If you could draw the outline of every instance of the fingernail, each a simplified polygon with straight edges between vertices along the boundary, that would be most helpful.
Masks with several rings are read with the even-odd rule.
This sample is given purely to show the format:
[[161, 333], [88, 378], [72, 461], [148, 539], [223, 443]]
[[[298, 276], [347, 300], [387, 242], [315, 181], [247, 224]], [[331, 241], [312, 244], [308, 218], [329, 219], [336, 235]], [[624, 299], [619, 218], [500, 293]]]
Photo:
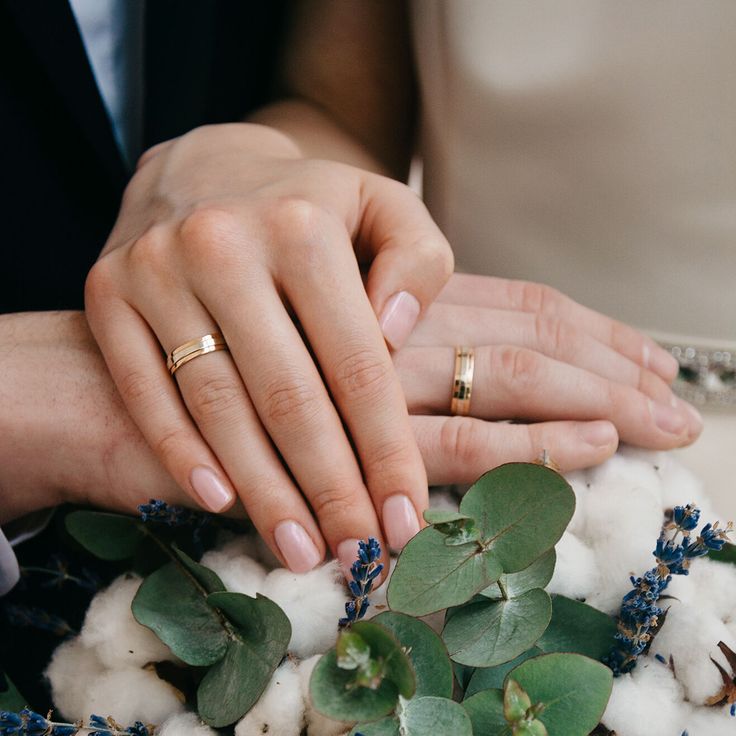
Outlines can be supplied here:
[[676, 408], [650, 400], [650, 411], [655, 424], [663, 431], [667, 433], [678, 435], [682, 434], [688, 423], [688, 419], [686, 413]]
[[304, 528], [294, 520], [287, 520], [279, 523], [274, 530], [275, 541], [290, 570], [296, 573], [304, 573], [313, 569], [321, 561], [321, 556], [316, 546]]
[[358, 539], [345, 539], [337, 546], [337, 557], [342, 571], [346, 579], [351, 580], [351, 568], [353, 564], [357, 559], [358, 555]]
[[232, 503], [234, 499], [234, 494], [225, 485], [218, 476], [212, 469], [205, 466], [197, 466], [190, 472], [190, 482], [192, 487], [204, 506], [214, 513], [219, 512]]
[[657, 346], [652, 349], [646, 344], [644, 347], [644, 366], [648, 368], [667, 381], [672, 381], [677, 375], [679, 371], [679, 363], [669, 352]]
[[421, 310], [421, 306], [416, 298], [408, 292], [403, 291], [393, 295], [386, 304], [379, 320], [380, 326], [387, 342], [396, 350], [400, 349], [408, 339], [415, 326]]
[[384, 503], [382, 512], [383, 524], [389, 546], [393, 551], [400, 551], [405, 545], [420, 529], [416, 511], [409, 498], [404, 495], [398, 494], [388, 498]]
[[610, 422], [604, 421], [595, 421], [593, 422], [578, 424], [578, 434], [583, 441], [596, 448], [607, 447], [617, 441], [617, 434], [615, 428]]
[[685, 412], [688, 416], [690, 420], [689, 425], [691, 435], [698, 435], [702, 431], [704, 424], [702, 415], [693, 405], [683, 400], [677, 399], [677, 407]]

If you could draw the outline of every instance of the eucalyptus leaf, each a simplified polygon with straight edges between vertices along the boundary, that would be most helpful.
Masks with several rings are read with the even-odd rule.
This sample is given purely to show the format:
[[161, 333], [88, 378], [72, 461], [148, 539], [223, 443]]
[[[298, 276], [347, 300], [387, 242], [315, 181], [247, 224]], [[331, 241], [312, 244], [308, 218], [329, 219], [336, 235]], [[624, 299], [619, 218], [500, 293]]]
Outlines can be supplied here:
[[720, 550], [710, 550], [708, 555], [709, 559], [725, 563], [736, 564], [736, 545], [726, 542]]
[[471, 720], [474, 734], [478, 736], [510, 736], [512, 731], [504, 716], [504, 698], [502, 689], [490, 689], [482, 691], [463, 701], [462, 706], [468, 714]]
[[415, 616], [421, 616], [463, 603], [498, 579], [503, 570], [494, 556], [482, 550], [476, 542], [455, 546], [446, 546], [444, 535], [432, 527], [427, 527], [411, 539], [402, 552], [390, 580], [387, 594], [389, 607], [393, 610]]
[[384, 627], [393, 633], [407, 652], [416, 676], [416, 689], [414, 697], [429, 696], [452, 697], [453, 689], [453, 673], [452, 664], [442, 639], [424, 622], [397, 612], [387, 611], [374, 617], [371, 621]]
[[471, 697], [481, 691], [489, 689], [502, 689], [507, 674], [522, 662], [533, 657], [538, 656], [543, 653], [540, 649], [535, 646], [529, 649], [511, 661], [489, 668], [475, 668], [465, 690], [465, 695], [466, 699]]
[[426, 522], [431, 525], [446, 524], [461, 521], [473, 521], [472, 517], [466, 515], [461, 513], [444, 509], [428, 509], [424, 511], [423, 516]]
[[134, 556], [140, 544], [146, 539], [147, 535], [143, 522], [134, 517], [117, 514], [82, 510], [69, 513], [65, 519], [65, 526], [69, 534], [90, 553], [101, 559], [108, 561], [118, 561], [128, 559]]
[[558, 652], [570, 652], [584, 655], [593, 659], [600, 660], [609, 654], [614, 643], [614, 636], [617, 630], [616, 619], [584, 603], [559, 595], [552, 595], [552, 616], [549, 626], [535, 646], [547, 653]]
[[342, 669], [338, 666], [336, 649], [332, 649], [319, 660], [311, 676], [310, 691], [314, 707], [323, 714], [335, 720], [348, 722], [376, 720], [392, 712], [397, 705], [399, 694], [408, 699], [412, 697], [416, 689], [416, 679], [409, 657], [404, 651], [398, 638], [386, 628], [371, 621], [361, 621], [351, 626], [349, 631], [360, 636], [370, 646], [370, 659], [383, 664], [383, 676], [376, 679], [372, 688], [359, 686], [356, 681], [359, 671]]
[[[191, 565], [186, 565], [178, 559], [157, 570], [144, 580], [135, 597], [131, 606], [134, 617], [141, 624], [149, 628], [171, 649], [174, 654], [188, 664], [196, 666], [212, 665], [224, 656], [228, 645], [228, 634], [221, 615], [207, 603], [207, 597], [213, 586], [224, 592], [224, 586], [212, 571], [208, 571], [214, 578], [201, 573], [193, 575], [189, 568], [205, 568], [190, 560]], [[199, 577], [209, 580], [212, 585], [205, 587], [199, 582]]]
[[28, 701], [23, 697], [9, 677], [0, 671], [0, 704], [0, 711], [4, 710], [12, 712], [17, 712], [28, 706]]
[[184, 552], [176, 547], [171, 548], [178, 559], [190, 574], [207, 594], [218, 592], [224, 592], [226, 589], [223, 583], [217, 574], [212, 570], [201, 564], [196, 562]]
[[574, 492], [562, 476], [550, 468], [531, 463], [508, 463], [486, 473], [467, 492], [460, 505], [460, 513], [473, 517], [481, 531], [484, 545], [499, 561], [505, 573], [513, 573], [523, 570], [557, 543], [572, 517], [575, 506]]
[[466, 604], [447, 622], [442, 637], [453, 660], [462, 664], [478, 667], [491, 667], [512, 660], [534, 645], [546, 629], [550, 621], [552, 610], [550, 598], [546, 592], [538, 588], [530, 591], [517, 598], [506, 600], [489, 600]]
[[447, 698], [429, 696], [411, 699], [408, 703], [403, 703], [398, 713], [401, 736], [426, 736], [430, 734], [452, 734], [452, 736], [473, 736], [473, 730], [470, 717], [462, 706]]
[[230, 625], [230, 633], [225, 656], [208, 670], [197, 691], [197, 708], [199, 716], [208, 724], [217, 728], [233, 724], [252, 708], [270, 681], [275, 670], [286, 654], [291, 634], [291, 625], [286, 615], [276, 603], [259, 594], [254, 598], [241, 594], [229, 592], [216, 592], [207, 596], [207, 604], [226, 618]]
[[528, 694], [534, 705], [543, 704], [544, 708], [537, 718], [544, 723], [550, 736], [587, 736], [598, 724], [604, 712], [611, 693], [613, 678], [611, 670], [601, 663], [578, 654], [554, 653], [528, 659], [509, 673], [508, 678], [515, 680]]
[[512, 723], [524, 719], [532, 704], [528, 695], [514, 679], [508, 679], [504, 689], [504, 715], [507, 721]]
[[370, 648], [367, 642], [357, 634], [347, 631], [340, 633], [336, 646], [337, 664], [341, 669], [353, 670], [357, 669], [367, 664], [370, 659]]
[[481, 536], [480, 531], [477, 527], [473, 518], [466, 515], [445, 510], [430, 509], [424, 512], [424, 520], [433, 525], [435, 529], [445, 536], [444, 542], [448, 547], [478, 541]]
[[535, 588], [545, 588], [552, 578], [556, 562], [556, 555], [554, 547], [536, 560], [528, 567], [516, 573], [504, 574], [500, 577], [498, 582], [481, 591], [481, 595], [495, 599], [505, 597], [500, 589], [502, 585], [507, 598], [517, 597]]
[[399, 736], [399, 723], [396, 717], [392, 716], [368, 723], [362, 723], [355, 726], [350, 732], [349, 736], [356, 736], [359, 734], [363, 736]]

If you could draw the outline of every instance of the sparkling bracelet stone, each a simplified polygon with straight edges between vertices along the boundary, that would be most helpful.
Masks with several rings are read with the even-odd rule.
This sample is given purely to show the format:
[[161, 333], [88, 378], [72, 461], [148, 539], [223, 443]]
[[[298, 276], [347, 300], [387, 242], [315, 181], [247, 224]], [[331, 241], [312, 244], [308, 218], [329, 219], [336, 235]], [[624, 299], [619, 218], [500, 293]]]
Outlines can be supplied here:
[[719, 349], [694, 345], [682, 345], [667, 343], [661, 343], [664, 348], [668, 350], [679, 363], [679, 373], [673, 387], [676, 394], [696, 406], [714, 409], [736, 411], [736, 351]]

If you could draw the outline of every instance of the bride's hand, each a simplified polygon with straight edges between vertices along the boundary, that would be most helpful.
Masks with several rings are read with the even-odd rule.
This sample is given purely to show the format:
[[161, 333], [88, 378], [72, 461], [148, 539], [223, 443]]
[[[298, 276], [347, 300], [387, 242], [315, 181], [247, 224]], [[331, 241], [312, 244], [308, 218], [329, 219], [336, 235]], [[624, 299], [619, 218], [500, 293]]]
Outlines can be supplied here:
[[[259, 532], [284, 563], [297, 572], [310, 569], [324, 556], [325, 546], [353, 560], [356, 539], [386, 536], [392, 547], [401, 547], [418, 528], [418, 516], [426, 505], [426, 476], [385, 340], [398, 348], [452, 273], [452, 254], [418, 197], [398, 182], [336, 162], [304, 159], [289, 138], [261, 125], [235, 124], [204, 127], [146, 153], [124, 196], [120, 215], [101, 257], [88, 277], [86, 299], [88, 320], [128, 410], [164, 467], [191, 497], [213, 511], [222, 511], [239, 497]], [[171, 379], [164, 355], [186, 342], [219, 331], [230, 348], [184, 364]], [[367, 296], [363, 287], [358, 260], [370, 266]]]
[[[668, 353], [638, 331], [579, 305], [552, 289], [537, 284], [471, 275], [455, 275], [412, 335], [407, 346], [394, 355], [430, 483], [470, 482], [490, 467], [509, 461], [535, 460], [544, 449], [563, 471], [600, 463], [615, 451], [619, 440], [651, 449], [668, 449], [691, 443], [703, 427], [697, 411], [673, 395], [669, 385], [677, 373], [677, 363]], [[475, 370], [469, 417], [449, 417], [455, 350], [460, 345], [475, 347]], [[499, 423], [505, 419], [520, 420], [527, 423]]]

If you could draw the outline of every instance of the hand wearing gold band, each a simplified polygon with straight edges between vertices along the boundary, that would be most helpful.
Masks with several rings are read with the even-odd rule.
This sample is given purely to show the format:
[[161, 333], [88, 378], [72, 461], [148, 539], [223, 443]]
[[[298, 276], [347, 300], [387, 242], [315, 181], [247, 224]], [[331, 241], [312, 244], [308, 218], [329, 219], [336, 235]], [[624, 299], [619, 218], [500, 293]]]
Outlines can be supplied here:
[[205, 354], [221, 350], [228, 350], [227, 344], [222, 334], [218, 332], [205, 335], [199, 338], [191, 340], [183, 344], [172, 350], [167, 359], [167, 367], [173, 377], [178, 369], [190, 361]]

